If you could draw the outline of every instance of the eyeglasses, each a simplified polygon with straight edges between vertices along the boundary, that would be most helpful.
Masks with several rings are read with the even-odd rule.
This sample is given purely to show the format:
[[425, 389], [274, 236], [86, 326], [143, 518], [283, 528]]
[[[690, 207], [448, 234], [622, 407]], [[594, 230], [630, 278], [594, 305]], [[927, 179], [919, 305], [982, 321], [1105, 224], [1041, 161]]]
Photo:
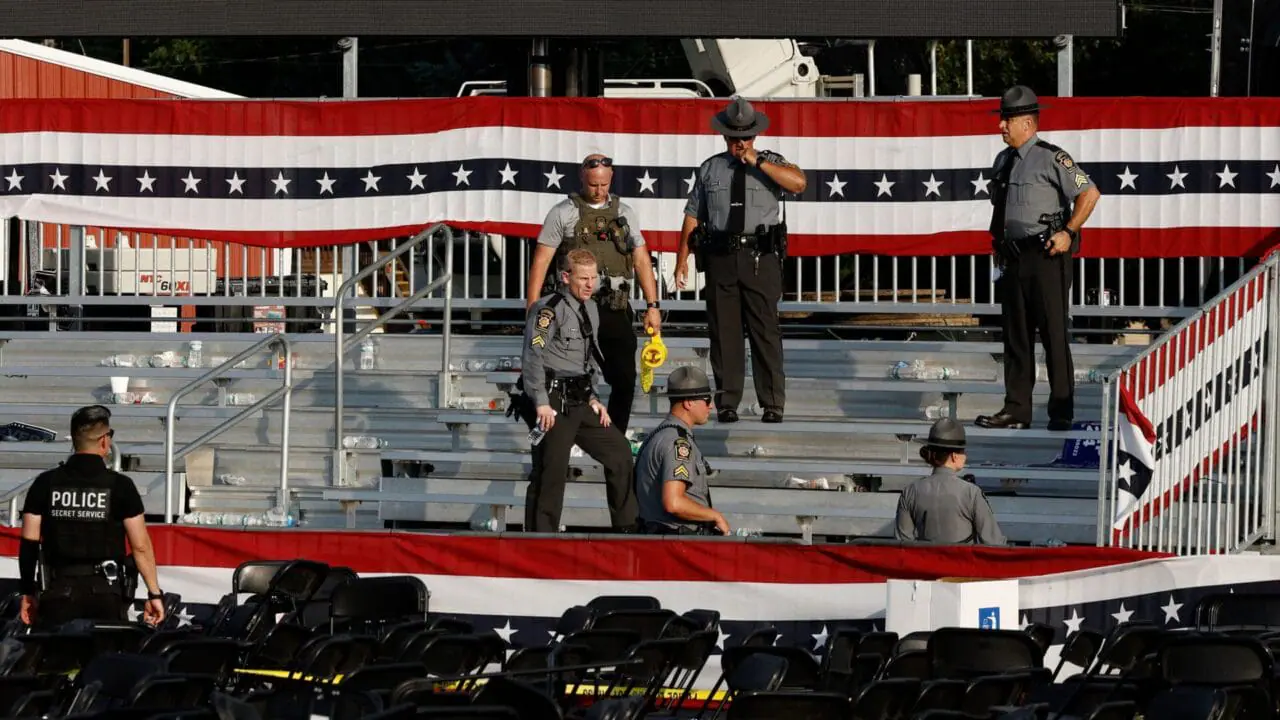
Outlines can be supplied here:
[[114, 438], [114, 429], [109, 429], [107, 432], [101, 435], [96, 438], [98, 440], [105, 438]]
[[593, 169], [599, 167], [613, 167], [613, 162], [612, 158], [606, 157], [602, 158], [592, 158], [585, 161], [584, 160], [583, 167], [587, 169]]

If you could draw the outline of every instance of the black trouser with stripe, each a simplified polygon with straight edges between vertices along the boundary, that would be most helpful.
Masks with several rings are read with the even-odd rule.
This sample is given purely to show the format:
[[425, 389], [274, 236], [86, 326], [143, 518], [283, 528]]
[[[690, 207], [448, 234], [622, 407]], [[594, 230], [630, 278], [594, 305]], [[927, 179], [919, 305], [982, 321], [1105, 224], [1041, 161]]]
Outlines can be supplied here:
[[550, 404], [558, 413], [551, 429], [533, 449], [532, 456], [533, 463], [525, 503], [525, 531], [545, 533], [559, 532], [571, 449], [575, 444], [604, 467], [607, 500], [613, 529], [634, 530], [638, 520], [638, 508], [633, 483], [634, 465], [629, 443], [618, 427], [601, 425], [599, 416], [585, 402], [563, 402], [559, 389], [549, 392]]
[[783, 347], [778, 314], [778, 305], [782, 292], [781, 264], [776, 253], [767, 253], [756, 256], [748, 249], [724, 252], [707, 251], [698, 258], [704, 264], [711, 362], [716, 389], [725, 391], [716, 404], [722, 409], [737, 409], [743, 397], [746, 369], [743, 333], [751, 345], [753, 380], [761, 409], [783, 411], [785, 404], [785, 380], [783, 372]]
[[1019, 256], [1008, 263], [997, 285], [1001, 294], [1006, 396], [1003, 410], [1019, 422], [1031, 424], [1033, 412], [1032, 394], [1036, 378], [1034, 341], [1037, 329], [1045, 352], [1050, 389], [1048, 412], [1050, 420], [1073, 421], [1074, 366], [1070, 350], [1069, 325], [1070, 291], [1073, 273], [1070, 254], [1051, 256], [1040, 247], [1027, 244]]

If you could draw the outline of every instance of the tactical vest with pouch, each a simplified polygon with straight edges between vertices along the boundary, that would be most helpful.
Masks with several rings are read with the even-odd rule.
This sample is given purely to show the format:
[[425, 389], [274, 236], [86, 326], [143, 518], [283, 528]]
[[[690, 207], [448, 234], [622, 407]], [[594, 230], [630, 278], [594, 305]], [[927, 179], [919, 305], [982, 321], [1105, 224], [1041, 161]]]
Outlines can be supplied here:
[[[600, 274], [607, 278], [631, 278], [634, 271], [634, 260], [628, 245], [629, 228], [626, 219], [620, 212], [620, 198], [611, 194], [609, 202], [604, 208], [594, 208], [583, 199], [580, 194], [574, 193], [568, 196], [578, 211], [579, 217], [571, 237], [562, 242], [558, 252], [564, 254], [576, 249], [586, 249], [595, 257]], [[628, 306], [630, 295], [629, 283], [618, 287], [601, 284], [601, 304], [616, 310], [624, 309]]]

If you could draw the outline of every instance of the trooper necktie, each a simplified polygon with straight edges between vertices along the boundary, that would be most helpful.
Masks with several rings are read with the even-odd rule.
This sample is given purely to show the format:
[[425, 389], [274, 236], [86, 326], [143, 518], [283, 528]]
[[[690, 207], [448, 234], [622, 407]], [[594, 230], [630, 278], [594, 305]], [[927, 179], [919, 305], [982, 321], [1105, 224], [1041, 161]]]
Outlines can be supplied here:
[[[579, 308], [580, 330], [589, 348], [591, 357], [593, 357], [603, 372], [604, 362], [603, 356], [596, 343], [592, 324], [588, 314], [584, 301], [578, 301]], [[584, 360], [584, 369], [589, 375], [590, 365], [589, 360]]]
[[726, 225], [725, 231], [732, 235], [741, 235], [746, 233], [745, 207], [746, 203], [746, 187], [747, 169], [745, 163], [735, 159], [733, 173], [730, 196], [730, 208]]

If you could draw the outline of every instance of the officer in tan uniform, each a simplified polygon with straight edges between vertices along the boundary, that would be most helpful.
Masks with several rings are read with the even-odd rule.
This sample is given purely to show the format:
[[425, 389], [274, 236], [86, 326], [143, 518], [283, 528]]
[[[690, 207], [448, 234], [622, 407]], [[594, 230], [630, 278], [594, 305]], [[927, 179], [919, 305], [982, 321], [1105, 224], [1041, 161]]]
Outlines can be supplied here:
[[744, 99], [737, 98], [711, 121], [711, 127], [723, 136], [727, 150], [705, 159], [695, 174], [695, 181], [685, 209], [675, 273], [677, 289], [687, 286], [689, 252], [698, 252], [698, 266], [705, 271], [710, 359], [717, 389], [724, 392], [719, 404], [718, 422], [736, 422], [745, 384], [744, 329], [751, 346], [754, 384], [764, 423], [782, 423], [785, 403], [785, 378], [783, 374], [783, 347], [777, 307], [783, 290], [782, 264], [786, 254], [787, 229], [781, 201], [785, 193], [801, 194], [807, 187], [805, 172], [776, 152], [755, 149], [755, 138], [769, 126], [769, 119]]
[[933, 424], [928, 437], [920, 451], [921, 458], [934, 469], [931, 475], [914, 482], [901, 492], [896, 514], [896, 538], [901, 541], [920, 541], [949, 544], [977, 543], [1002, 546], [1005, 542], [986, 497], [978, 486], [959, 476], [966, 459], [966, 435], [962, 424], [946, 417]]
[[613, 175], [613, 159], [593, 153], [584, 159], [580, 172], [581, 190], [555, 205], [548, 214], [539, 234], [531, 265], [526, 302], [529, 309], [542, 296], [544, 281], [554, 259], [574, 249], [583, 248], [595, 255], [602, 277], [595, 299], [601, 317], [598, 332], [603, 359], [601, 371], [610, 388], [608, 411], [616, 427], [625, 433], [629, 423], [637, 377], [637, 342], [630, 299], [633, 278], [640, 286], [647, 304], [644, 320], [646, 329], [660, 330], [661, 320], [657, 284], [647, 246], [641, 233], [636, 211], [609, 191]]

